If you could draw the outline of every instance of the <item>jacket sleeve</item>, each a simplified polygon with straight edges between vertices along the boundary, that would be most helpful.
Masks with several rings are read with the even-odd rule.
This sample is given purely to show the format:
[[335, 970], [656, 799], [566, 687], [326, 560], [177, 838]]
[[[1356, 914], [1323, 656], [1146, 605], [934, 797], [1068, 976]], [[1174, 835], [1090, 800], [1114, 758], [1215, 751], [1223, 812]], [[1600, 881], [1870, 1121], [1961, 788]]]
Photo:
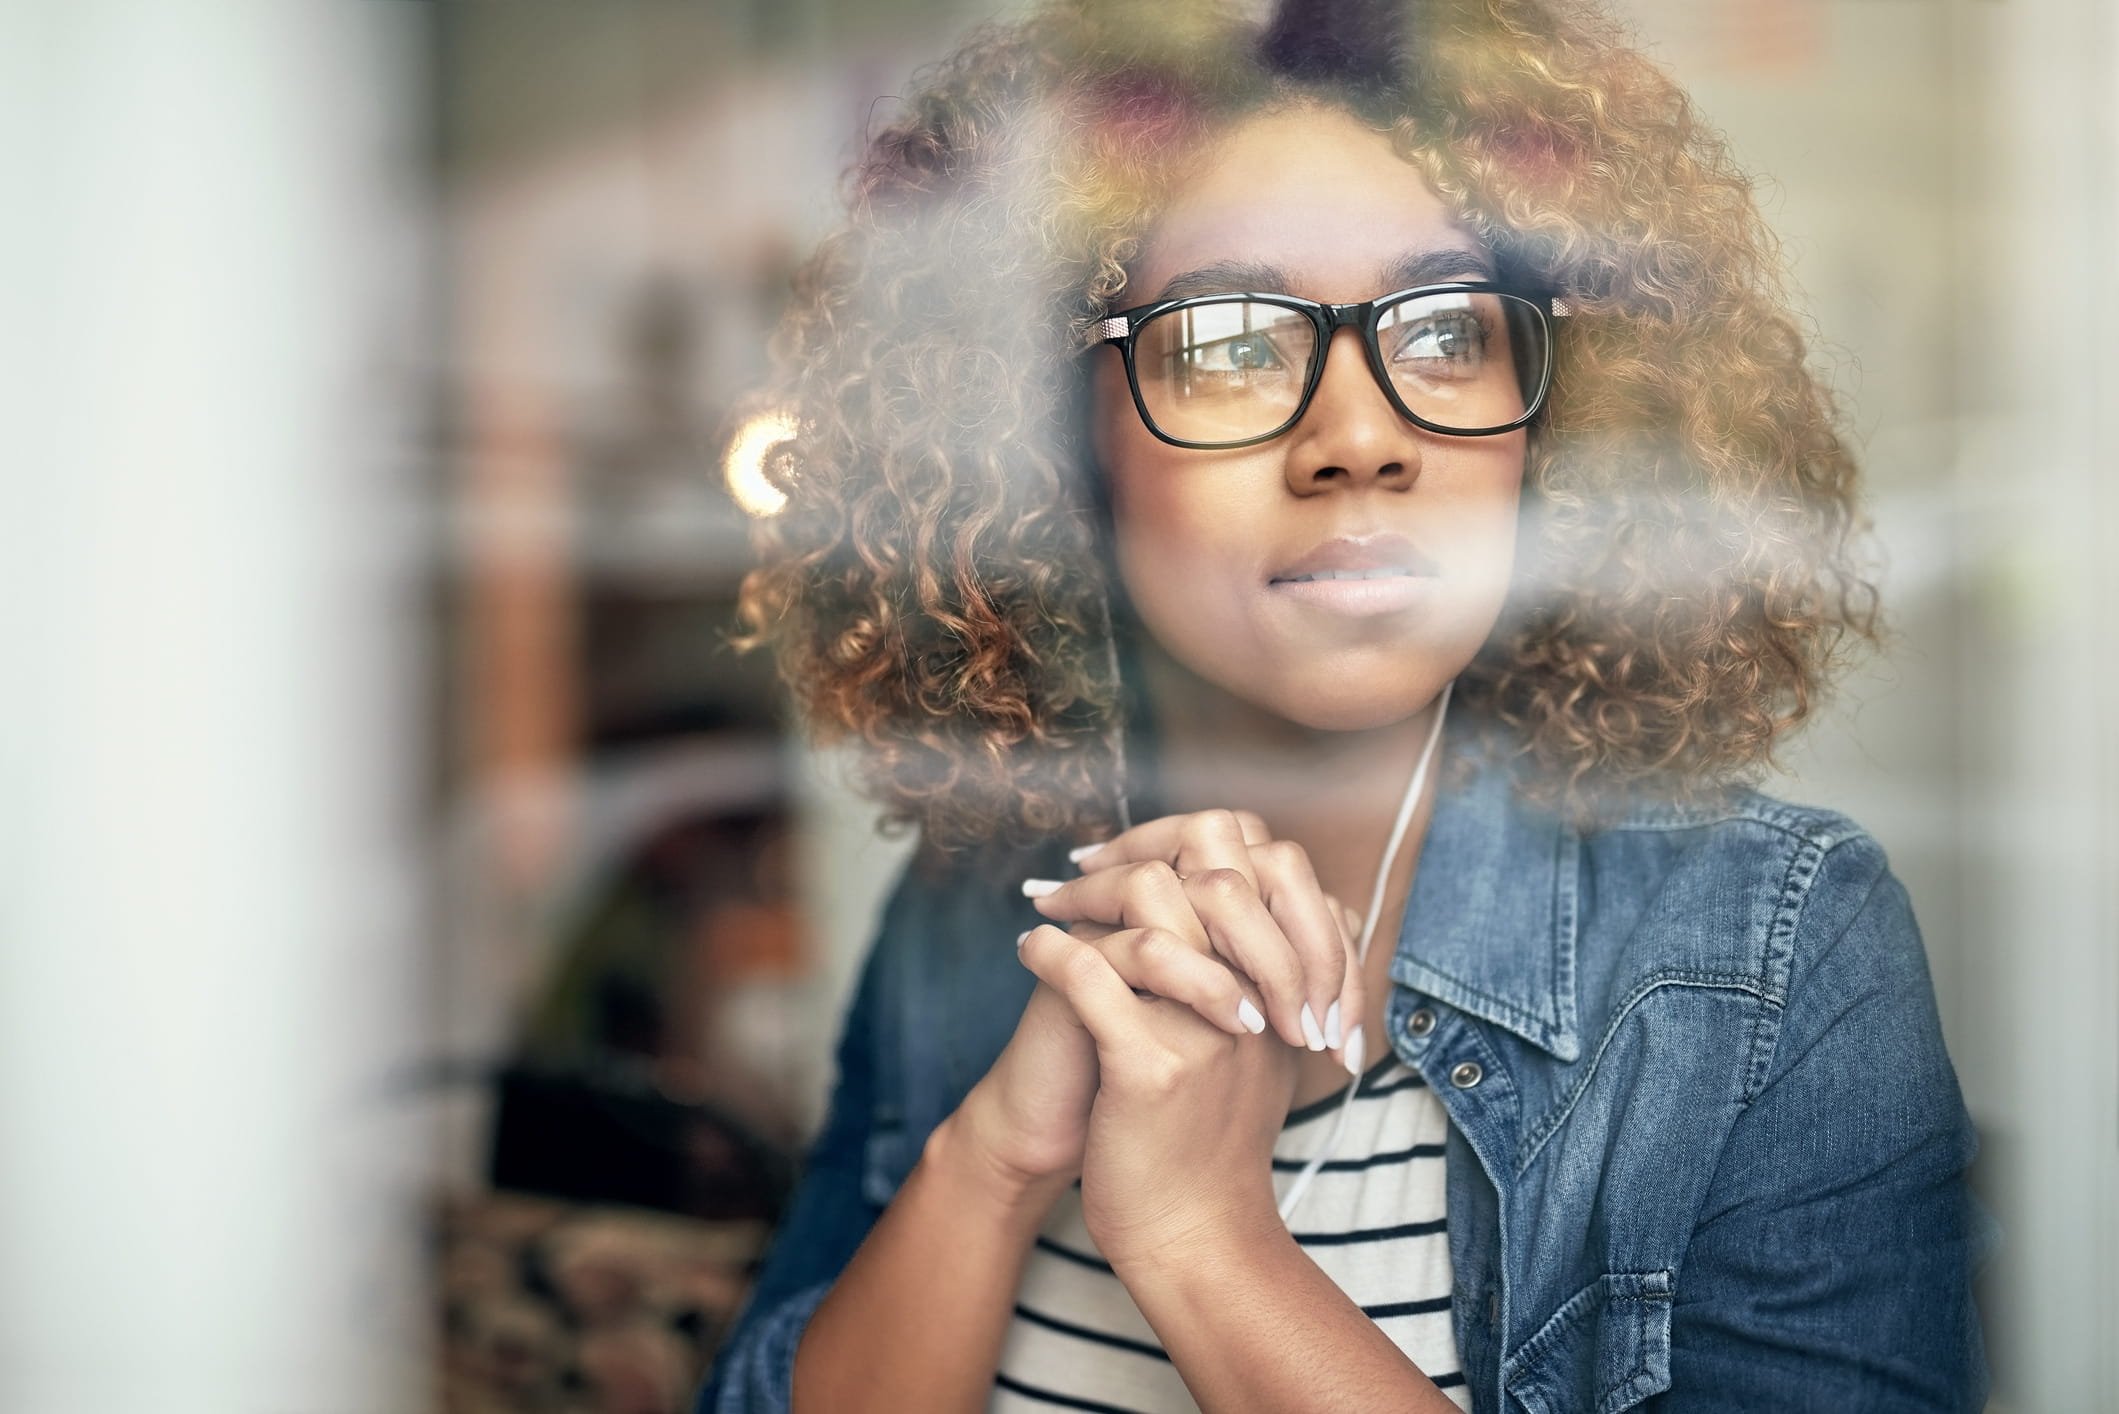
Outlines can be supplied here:
[[780, 1414], [791, 1407], [792, 1368], [796, 1346], [813, 1312], [883, 1211], [864, 1191], [865, 1160], [878, 1083], [875, 1071], [879, 1030], [886, 1028], [887, 969], [909, 885], [902, 880], [865, 962], [836, 1047], [837, 1078], [823, 1128], [807, 1154], [802, 1175], [733, 1330], [720, 1347], [695, 1407], [695, 1414]]
[[1965, 1185], [1977, 1141], [1944, 1046], [1926, 959], [1907, 896], [1874, 841], [1859, 835], [1826, 851], [1792, 934], [1786, 995], [1774, 1036], [1757, 1050], [1747, 1095], [1713, 1178], [1673, 1294], [1671, 1387], [1648, 1406], [1660, 1410], [1980, 1410], [1988, 1379], [1971, 1282], [1994, 1228]]

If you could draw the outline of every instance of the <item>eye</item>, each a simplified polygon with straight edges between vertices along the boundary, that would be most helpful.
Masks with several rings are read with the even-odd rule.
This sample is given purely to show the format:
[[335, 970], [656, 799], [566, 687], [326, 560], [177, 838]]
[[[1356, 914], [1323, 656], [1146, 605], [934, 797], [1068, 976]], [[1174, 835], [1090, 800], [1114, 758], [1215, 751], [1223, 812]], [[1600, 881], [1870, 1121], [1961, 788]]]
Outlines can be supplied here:
[[1389, 332], [1395, 336], [1386, 351], [1393, 364], [1410, 365], [1430, 375], [1460, 377], [1485, 361], [1486, 335], [1481, 321], [1471, 310], [1457, 310], [1408, 319]]
[[1267, 371], [1282, 368], [1284, 361], [1268, 336], [1262, 332], [1252, 331], [1243, 334], [1193, 345], [1185, 351], [1185, 362], [1196, 373], [1243, 373]]
[[1152, 317], [1140, 329], [1135, 357], [1135, 374], [1145, 382], [1163, 384], [1185, 399], [1250, 396], [1271, 392], [1275, 397], [1298, 385], [1308, 371], [1308, 354], [1314, 340], [1308, 316], [1276, 305], [1245, 299], [1217, 299], [1197, 305], [1186, 305]]

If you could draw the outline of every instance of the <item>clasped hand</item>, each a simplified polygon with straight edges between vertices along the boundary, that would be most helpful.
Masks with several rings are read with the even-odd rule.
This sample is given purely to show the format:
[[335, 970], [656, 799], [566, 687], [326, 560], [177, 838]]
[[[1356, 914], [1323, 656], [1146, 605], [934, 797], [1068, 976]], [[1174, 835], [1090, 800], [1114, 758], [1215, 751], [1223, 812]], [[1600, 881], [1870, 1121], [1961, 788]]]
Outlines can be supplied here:
[[1257, 815], [1225, 810], [1164, 817], [1123, 833], [1081, 859], [1082, 877], [1068, 882], [1030, 881], [1027, 891], [1050, 922], [1028, 931], [1018, 943], [1023, 961], [1040, 980], [1010, 1043], [965, 1104], [991, 1163], [1029, 1183], [1082, 1178], [1084, 1214], [1092, 1237], [1113, 1263], [1277, 1219], [1269, 1159], [1295, 1089], [1298, 1048], [1329, 1049], [1352, 1070], [1361, 1064], [1358, 1024], [1367, 1007], [1352, 941], [1360, 920], [1322, 890], [1300, 845], [1272, 839]]

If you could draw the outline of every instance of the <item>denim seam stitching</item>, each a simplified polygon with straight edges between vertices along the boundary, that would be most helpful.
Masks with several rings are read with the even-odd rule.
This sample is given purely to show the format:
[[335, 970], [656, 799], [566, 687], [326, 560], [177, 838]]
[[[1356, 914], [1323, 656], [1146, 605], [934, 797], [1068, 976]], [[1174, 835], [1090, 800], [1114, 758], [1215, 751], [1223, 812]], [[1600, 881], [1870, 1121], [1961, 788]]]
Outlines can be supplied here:
[[1755, 1016], [1739, 1105], [1748, 1107], [1764, 1086], [1777, 1047], [1788, 998], [1795, 946], [1811, 892], [1829, 857], [1849, 839], [1822, 847], [1806, 840], [1791, 853], [1783, 878], [1776, 907], [1767, 928], [1760, 964], [1761, 979], [1774, 1005]]
[[1717, 808], [1658, 807], [1646, 809], [1605, 822], [1601, 828], [1614, 831], [1667, 832], [1690, 830], [1736, 821], [1760, 824], [1828, 848], [1839, 841], [1863, 833], [1860, 826], [1840, 812], [1791, 804], [1753, 793]]
[[[1772, 1061], [1777, 1055], [1780, 1027], [1785, 1017], [1787, 1006], [1786, 1001], [1776, 1011], [1767, 1054], [1761, 1059], [1758, 1086], [1749, 1089], [1741, 1098], [1741, 1104], [1747, 1107], [1755, 1100], [1771, 1070]], [[1848, 915], [1847, 928], [1866, 910], [1877, 889], [1888, 875], [1888, 870], [1880, 870], [1864, 889], [1862, 896]], [[1834, 945], [1844, 935], [1845, 929], [1834, 935]], [[1818, 868], [1821, 873], [1822, 860]], [[1792, 943], [1790, 960], [1792, 964]]]
[[1624, 998], [1585, 1064], [1584, 1072], [1562, 1100], [1525, 1135], [1519, 1147], [1515, 1175], [1521, 1179], [1553, 1132], [1563, 1124], [1597, 1074], [1602, 1056], [1633, 1009], [1650, 993], [1668, 987], [1682, 986], [1708, 990], [1730, 991], [1750, 995], [1768, 1007], [1774, 1004], [1755, 978], [1746, 974], [1719, 973], [1688, 969], [1665, 969], [1644, 979]]
[[[1648, 1303], [1673, 1301], [1673, 1293], [1632, 1289], [1614, 1291], [1614, 1278], [1630, 1278], [1629, 1288], [1646, 1278], [1669, 1275], [1668, 1268], [1651, 1272], [1605, 1272], [1569, 1297], [1530, 1338], [1501, 1364], [1516, 1366], [1514, 1374], [1502, 1374], [1503, 1389], [1513, 1387], [1528, 1370], [1524, 1362], [1537, 1360], [1558, 1342], [1560, 1335], [1580, 1321], [1583, 1311], [1594, 1303], [1609, 1311], [1622, 1302], [1637, 1306], [1635, 1317], [1639, 1334], [1637, 1345], [1646, 1348]], [[1638, 1368], [1602, 1389], [1596, 1398], [1600, 1408], [1616, 1392], [1648, 1373]]]
[[1558, 1039], [1572, 1043], [1573, 1056], [1580, 1056], [1578, 1000], [1576, 993], [1577, 949], [1579, 940], [1581, 839], [1577, 832], [1563, 827], [1555, 842], [1553, 915], [1554, 919], [1554, 998]]
[[[1504, 1023], [1544, 1048], [1550, 1048], [1540, 1037], [1550, 1038], [1556, 1029], [1552, 1021], [1532, 1014], [1466, 982], [1455, 974], [1424, 960], [1411, 960], [1411, 965], [1436, 978], [1446, 982], [1467, 996], [1476, 999], [1505, 1019]], [[1400, 982], [1402, 986], [1434, 995], [1433, 989], [1416, 984]]]

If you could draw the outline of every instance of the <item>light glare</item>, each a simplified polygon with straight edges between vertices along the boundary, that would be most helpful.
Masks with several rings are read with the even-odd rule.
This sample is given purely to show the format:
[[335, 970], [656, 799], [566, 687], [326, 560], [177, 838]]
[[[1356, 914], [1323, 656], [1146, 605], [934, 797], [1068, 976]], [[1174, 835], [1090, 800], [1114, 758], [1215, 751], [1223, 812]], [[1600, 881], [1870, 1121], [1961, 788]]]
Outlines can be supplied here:
[[758, 518], [775, 515], [785, 507], [787, 497], [764, 475], [763, 460], [774, 447], [794, 439], [799, 428], [795, 418], [785, 411], [768, 411], [751, 416], [741, 426], [731, 442], [724, 464], [725, 481], [732, 496], [746, 513]]

